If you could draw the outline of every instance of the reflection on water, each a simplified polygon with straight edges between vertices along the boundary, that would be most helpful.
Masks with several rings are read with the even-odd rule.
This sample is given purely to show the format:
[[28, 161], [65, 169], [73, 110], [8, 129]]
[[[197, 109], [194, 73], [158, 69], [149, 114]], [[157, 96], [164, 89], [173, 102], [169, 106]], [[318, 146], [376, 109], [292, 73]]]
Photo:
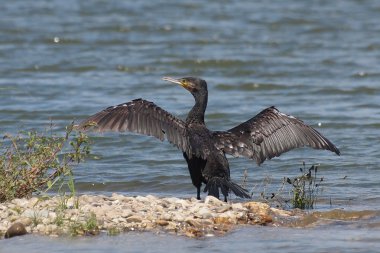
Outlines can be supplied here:
[[[185, 90], [162, 81], [161, 76], [200, 76], [208, 80], [210, 96], [206, 119], [209, 128], [217, 130], [228, 129], [251, 117], [266, 107], [275, 105], [283, 112], [297, 116], [318, 129], [340, 148], [343, 156], [339, 157], [327, 152], [304, 149], [290, 152], [258, 167], [251, 161], [243, 159], [230, 159], [231, 177], [238, 182], [242, 181], [244, 169], [248, 169], [248, 184], [257, 200], [262, 191], [277, 192], [283, 178], [295, 176], [302, 161], [320, 164], [319, 175], [324, 177], [323, 191], [317, 206], [320, 210], [343, 209], [348, 212], [368, 210], [373, 217], [362, 216], [353, 221], [345, 219], [343, 223], [362, 224], [352, 227], [333, 222], [328, 226], [297, 230], [293, 228], [250, 228], [238, 230], [226, 239], [215, 239], [194, 242], [181, 238], [178, 242], [188, 244], [187, 252], [196, 248], [211, 247], [218, 251], [234, 248], [242, 249], [255, 247], [268, 249], [268, 245], [289, 251], [297, 240], [297, 249], [304, 251], [329, 251], [343, 247], [355, 252], [375, 244], [373, 234], [365, 231], [378, 229], [380, 194], [378, 185], [380, 156], [379, 139], [380, 57], [379, 24], [380, 6], [378, 1], [316, 1], [312, 3], [290, 0], [271, 3], [267, 1], [133, 1], [18, 1], [2, 2], [2, 20], [0, 27], [0, 133], [15, 133], [19, 129], [36, 129], [41, 131], [53, 121], [59, 132], [74, 119], [79, 120], [105, 107], [142, 97], [183, 118], [193, 104], [193, 98]], [[101, 159], [91, 159], [74, 170], [79, 192], [101, 193], [120, 192], [126, 194], [155, 194], [165, 196], [191, 197], [195, 194], [181, 153], [170, 145], [148, 137], [122, 134], [94, 134], [93, 154]], [[98, 244], [105, 241], [121, 243], [113, 251], [120, 251], [125, 237], [95, 239]], [[171, 242], [170, 236], [150, 237], [151, 243]], [[307, 217], [316, 224], [331, 219], [314, 214]], [[74, 248], [87, 247], [89, 239], [74, 240]], [[43, 239], [28, 236], [27, 243]], [[48, 243], [63, 245], [62, 241], [54, 239]], [[126, 235], [132, 241], [142, 235]], [[337, 237], [324, 237], [325, 230]], [[315, 238], [325, 241], [326, 245], [317, 244]], [[262, 184], [268, 176], [271, 180], [269, 184]]]

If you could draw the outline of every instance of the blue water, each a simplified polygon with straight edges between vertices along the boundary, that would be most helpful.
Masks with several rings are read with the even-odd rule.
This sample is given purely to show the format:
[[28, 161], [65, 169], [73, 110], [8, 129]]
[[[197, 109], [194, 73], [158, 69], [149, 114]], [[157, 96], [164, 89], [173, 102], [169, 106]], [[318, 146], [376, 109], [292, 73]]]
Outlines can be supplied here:
[[[256, 167], [255, 162], [242, 159], [230, 159], [231, 175], [236, 182], [242, 182], [244, 170], [248, 171], [247, 187], [252, 191], [254, 200], [262, 200], [261, 193], [269, 195], [280, 191], [283, 178], [297, 176], [302, 162], [320, 164], [318, 175], [324, 178], [317, 209], [378, 210], [380, 202], [379, 180], [380, 88], [380, 2], [375, 0], [317, 1], [302, 1], [290, 0], [273, 2], [263, 1], [78, 1], [24, 1], [20, 0], [3, 2], [0, 29], [0, 133], [16, 134], [19, 129], [44, 131], [53, 121], [55, 131], [60, 132], [73, 120], [79, 121], [106, 107], [141, 97], [153, 102], [183, 119], [193, 104], [193, 98], [186, 90], [160, 80], [162, 76], [200, 76], [208, 81], [210, 94], [206, 120], [209, 128], [216, 130], [228, 129], [248, 119], [266, 107], [275, 105], [283, 112], [297, 116], [323, 133], [342, 151], [339, 157], [329, 152], [304, 149], [290, 152]], [[93, 155], [101, 159], [90, 158], [74, 170], [79, 193], [106, 194], [117, 192], [125, 194], [153, 194], [161, 196], [191, 197], [195, 195], [182, 154], [169, 144], [148, 137], [126, 134], [93, 134]], [[205, 241], [194, 241], [181, 238], [163, 237], [175, 247], [185, 242], [192, 250], [202, 243], [206, 249], [215, 244], [234, 245], [240, 250], [255, 248], [268, 249], [269, 244], [291, 253], [294, 245], [306, 252], [327, 251], [322, 241], [328, 240], [328, 250], [343, 248], [347, 251], [357, 252], [373, 245], [373, 234], [378, 231], [365, 222], [361, 229], [331, 225], [326, 230], [337, 237], [322, 237], [320, 230], [302, 230], [286, 228], [246, 228], [220, 239], [210, 238]], [[113, 244], [113, 240], [159, 241], [163, 238], [150, 234], [137, 235], [128, 234], [113, 238], [105, 237], [75, 240], [74, 247], [96, 250], [98, 245], [113, 245], [116, 252], [123, 250], [124, 244]], [[47, 249], [62, 242], [48, 239], [37, 239], [42, 241]], [[275, 233], [276, 237], [270, 243], [257, 236]], [[132, 244], [132, 251], [139, 251], [138, 244]], [[214, 250], [227, 252], [227, 245]], [[281, 192], [286, 198], [289, 188]]]

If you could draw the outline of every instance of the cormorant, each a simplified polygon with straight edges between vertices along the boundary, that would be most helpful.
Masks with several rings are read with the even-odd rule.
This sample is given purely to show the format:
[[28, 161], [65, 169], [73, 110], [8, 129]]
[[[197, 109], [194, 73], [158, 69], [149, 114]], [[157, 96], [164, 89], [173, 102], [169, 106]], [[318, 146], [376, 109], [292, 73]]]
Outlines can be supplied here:
[[166, 138], [171, 143], [181, 150], [187, 163], [193, 185], [197, 188], [197, 199], [200, 199], [200, 191], [202, 183], [206, 184], [204, 191], [218, 198], [220, 189], [226, 202], [230, 190], [239, 197], [250, 198], [248, 191], [230, 180], [229, 164], [225, 154], [229, 154], [235, 157], [243, 156], [256, 161], [258, 165], [269, 159], [295, 148], [306, 146], [317, 149], [330, 150], [340, 156], [340, 151], [326, 138], [316, 130], [295, 117], [282, 113], [273, 106], [266, 109], [247, 121], [226, 131], [212, 131], [207, 128], [204, 119], [208, 96], [207, 84], [205, 80], [193, 77], [187, 77], [176, 79], [164, 76], [163, 80], [178, 84], [186, 89], [194, 96], [195, 104], [190, 111], [185, 121], [178, 118], [151, 102], [140, 98], [121, 104], [109, 107], [97, 113], [80, 123], [79, 128], [86, 129], [90, 126], [96, 125], [98, 131], [128, 131], [156, 137], [162, 141]]

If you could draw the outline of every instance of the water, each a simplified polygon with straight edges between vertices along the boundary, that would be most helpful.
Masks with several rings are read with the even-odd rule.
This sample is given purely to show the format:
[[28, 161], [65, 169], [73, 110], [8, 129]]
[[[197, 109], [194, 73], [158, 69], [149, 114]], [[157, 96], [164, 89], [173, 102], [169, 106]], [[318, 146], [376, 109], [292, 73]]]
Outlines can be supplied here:
[[[200, 76], [208, 81], [210, 94], [206, 120], [209, 128], [217, 130], [228, 129], [253, 116], [266, 107], [275, 105], [282, 111], [296, 116], [315, 127], [336, 144], [342, 152], [341, 158], [329, 152], [306, 149], [289, 152], [258, 167], [251, 161], [243, 159], [230, 159], [232, 178], [239, 183], [242, 179], [244, 169], [248, 169], [248, 185], [257, 201], [261, 192], [278, 192], [283, 178], [299, 175], [298, 169], [302, 161], [320, 164], [319, 175], [324, 177], [323, 190], [317, 207], [321, 210], [341, 209], [350, 211], [379, 210], [380, 198], [379, 181], [380, 85], [380, 20], [380, 3], [376, 1], [318, 1], [309, 2], [292, 0], [272, 2], [264, 1], [90, 1], [7, 1], [2, 4], [0, 33], [0, 133], [16, 133], [18, 129], [36, 129], [42, 132], [53, 120], [56, 131], [62, 131], [73, 119], [80, 120], [106, 107], [141, 97], [154, 102], [175, 115], [184, 118], [194, 102], [188, 91], [160, 80], [161, 76]], [[181, 153], [169, 144], [148, 137], [113, 133], [94, 136], [93, 154], [102, 159], [90, 159], [75, 170], [77, 189], [83, 193], [155, 194], [162, 196], [190, 197], [195, 195], [195, 189], [192, 185]], [[28, 243], [33, 248], [45, 250], [53, 246], [67, 252], [65, 240], [69, 240], [75, 250], [88, 249], [93, 250], [110, 245], [115, 253], [125, 247], [124, 241], [133, 241], [131, 251], [140, 251], [141, 242], [149, 240], [152, 244], [162, 240], [175, 248], [184, 243], [184, 251], [207, 248], [224, 252], [230, 249], [242, 250], [253, 248], [292, 251], [295, 247], [306, 252], [337, 250], [356, 252], [360, 249], [375, 249], [378, 245], [378, 227], [371, 225], [379, 220], [376, 214], [374, 220], [353, 220], [352, 226], [320, 221], [321, 225], [314, 228], [267, 228], [259, 227], [239, 229], [223, 238], [214, 238], [198, 241], [147, 234], [128, 234], [113, 238], [101, 237], [94, 239], [50, 239], [31, 236], [14, 240]], [[9, 250], [18, 245], [2, 242]], [[158, 244], [157, 250], [164, 250], [165, 244]]]

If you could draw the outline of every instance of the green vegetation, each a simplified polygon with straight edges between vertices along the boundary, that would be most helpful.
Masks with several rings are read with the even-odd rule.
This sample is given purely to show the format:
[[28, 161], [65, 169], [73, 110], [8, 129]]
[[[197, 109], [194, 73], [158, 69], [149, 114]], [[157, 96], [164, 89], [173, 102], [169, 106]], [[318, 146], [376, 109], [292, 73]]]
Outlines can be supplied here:
[[0, 190], [0, 202], [8, 201], [13, 199], [31, 196], [32, 193], [39, 193], [44, 192], [54, 187], [58, 187], [58, 191], [63, 191], [64, 187], [68, 188], [71, 192], [70, 197], [75, 195], [74, 181], [72, 171], [73, 165], [80, 163], [87, 154], [88, 156], [90, 148], [88, 136], [81, 132], [73, 131], [74, 127], [73, 123], [67, 127], [64, 136], [58, 136], [53, 131], [52, 124], [49, 129], [42, 133], [37, 133], [36, 131], [22, 132], [15, 136], [9, 135], [5, 135], [0, 141]]
[[[273, 184], [272, 180], [269, 176], [265, 178], [262, 184], [263, 190], [260, 195], [263, 200], [269, 204], [274, 205], [278, 208], [289, 208], [310, 209], [314, 209], [317, 198], [320, 192], [320, 186], [324, 179], [323, 177], [318, 178], [317, 175], [318, 169], [318, 165], [313, 165], [308, 169], [306, 169], [306, 165], [303, 161], [303, 167], [299, 169], [302, 175], [293, 178], [285, 177], [282, 181], [282, 183], [276, 192], [268, 192], [266, 188], [269, 185]], [[290, 193], [290, 199], [284, 196], [284, 192]], [[290, 191], [286, 186], [291, 185]]]
[[42, 222], [39, 212], [34, 211], [36, 212], [33, 213], [32, 222], [33, 226], [36, 226]]
[[108, 229], [107, 234], [110, 236], [115, 236], [120, 234], [121, 233], [120, 229], [119, 229], [115, 227], [112, 227]]
[[55, 224], [59, 227], [63, 225], [64, 223], [64, 214], [61, 212], [57, 212], [57, 215], [55, 219], [54, 220], [54, 224]]
[[95, 213], [91, 212], [89, 216], [86, 219], [84, 223], [82, 223], [78, 221], [74, 221], [70, 224], [69, 228], [70, 234], [71, 236], [86, 235], [96, 235], [100, 233], [99, 229], [98, 224]]
[[286, 181], [288, 184], [292, 185], [292, 190], [293, 196], [291, 201], [293, 208], [308, 209], [313, 209], [316, 201], [319, 190], [320, 185], [323, 181], [323, 177], [317, 178], [318, 165], [313, 165], [307, 170], [303, 162], [303, 168], [300, 168], [302, 175], [297, 177], [293, 179], [287, 178]]

